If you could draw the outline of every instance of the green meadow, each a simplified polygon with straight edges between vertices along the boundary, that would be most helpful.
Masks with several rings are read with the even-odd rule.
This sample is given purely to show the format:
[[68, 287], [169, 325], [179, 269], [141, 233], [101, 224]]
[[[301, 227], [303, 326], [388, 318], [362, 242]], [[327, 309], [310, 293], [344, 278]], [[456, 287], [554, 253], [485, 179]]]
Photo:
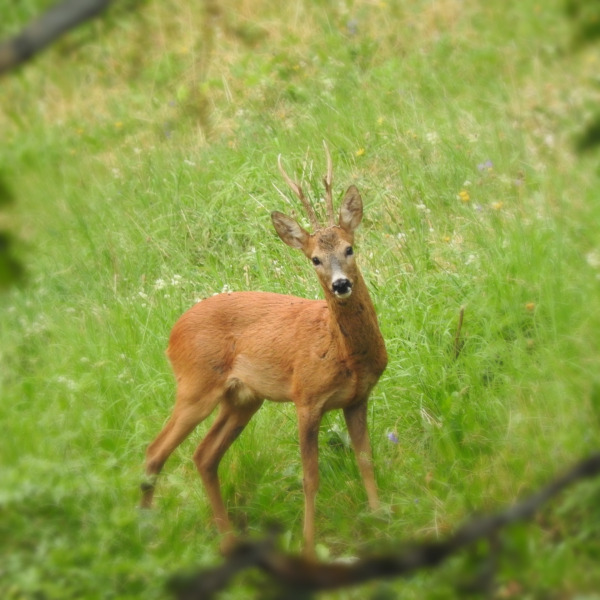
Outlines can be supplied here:
[[[103, 18], [75, 29], [30, 63], [0, 80], [0, 178], [15, 199], [0, 214], [0, 225], [13, 235], [13, 250], [25, 269], [21, 279], [0, 294], [0, 597], [9, 600], [168, 598], [165, 583], [173, 573], [219, 564], [218, 538], [191, 454], [212, 420], [208, 418], [168, 460], [158, 484], [153, 511], [137, 510], [145, 450], [171, 413], [175, 385], [164, 353], [171, 327], [181, 313], [202, 298], [227, 290], [263, 290], [316, 298], [323, 295], [308, 260], [279, 241], [270, 221], [272, 209], [306, 219], [277, 171], [278, 154], [323, 212], [324, 139], [332, 152], [336, 206], [350, 183], [360, 188], [366, 215], [357, 234], [356, 255], [374, 301], [389, 354], [389, 364], [371, 397], [368, 419], [383, 510], [371, 515], [340, 412], [327, 413], [320, 430], [320, 487], [317, 503], [317, 550], [322, 559], [350, 558], [412, 540], [441, 540], [475, 512], [494, 512], [524, 497], [600, 446], [600, 218], [598, 152], [576, 153], [575, 141], [598, 104], [599, 46], [577, 47], [563, 2], [449, 0], [327, 1], [223, 0], [200, 3], [150, 0], [129, 6], [116, 3]], [[600, 599], [600, 484], [591, 480], [565, 492], [528, 524], [511, 528], [502, 537], [494, 598]], [[281, 548], [300, 552], [304, 503], [294, 406], [267, 403], [222, 460], [220, 474], [227, 505], [239, 531], [257, 539], [273, 521], [282, 528]], [[482, 545], [435, 570], [322, 596], [329, 598], [464, 598], [486, 546]], [[30, 0], [3, 9], [0, 35], [10, 36], [50, 2]], [[240, 575], [224, 598], [264, 598], [255, 574]], [[455, 344], [461, 307], [465, 318]]]

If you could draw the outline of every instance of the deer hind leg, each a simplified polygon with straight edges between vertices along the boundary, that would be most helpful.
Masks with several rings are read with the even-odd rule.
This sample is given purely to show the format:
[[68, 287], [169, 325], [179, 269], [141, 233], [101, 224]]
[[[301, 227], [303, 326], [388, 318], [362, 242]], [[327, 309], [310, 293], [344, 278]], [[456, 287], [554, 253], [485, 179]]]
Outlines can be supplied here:
[[165, 463], [174, 450], [184, 441], [197, 425], [209, 416], [221, 399], [223, 393], [221, 389], [214, 389], [208, 392], [198, 393], [191, 393], [181, 385], [178, 388], [175, 406], [172, 415], [166, 425], [155, 439], [149, 446], [146, 453], [146, 479], [141, 485], [142, 496], [141, 503], [142, 508], [151, 508], [157, 478]]
[[235, 538], [221, 492], [218, 474], [218, 467], [223, 456], [262, 404], [264, 400], [253, 397], [240, 398], [231, 392], [221, 403], [219, 412], [212, 426], [198, 447], [194, 455], [194, 461], [201, 477], [212, 508], [216, 526], [222, 537], [221, 544], [221, 552], [226, 555], [233, 547], [235, 543]]
[[379, 506], [379, 501], [374, 474], [371, 448], [367, 426], [367, 402], [366, 401], [344, 408], [344, 415], [350, 437], [360, 471], [365, 487], [370, 508], [375, 511]]

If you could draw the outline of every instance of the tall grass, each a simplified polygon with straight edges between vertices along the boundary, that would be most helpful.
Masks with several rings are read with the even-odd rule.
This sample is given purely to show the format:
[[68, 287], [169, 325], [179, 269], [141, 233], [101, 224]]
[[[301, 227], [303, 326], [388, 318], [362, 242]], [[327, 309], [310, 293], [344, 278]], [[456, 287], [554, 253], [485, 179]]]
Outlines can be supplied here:
[[[156, 509], [148, 516], [136, 512], [144, 451], [170, 412], [174, 385], [163, 353], [172, 323], [198, 299], [226, 289], [268, 290], [314, 298], [321, 292], [308, 264], [280, 242], [270, 226], [270, 210], [301, 214], [296, 205], [280, 198], [276, 158], [279, 153], [317, 199], [323, 166], [321, 140], [326, 137], [334, 157], [336, 190], [355, 182], [367, 203], [356, 252], [377, 308], [391, 361], [372, 397], [369, 418], [379, 484], [386, 511], [371, 517], [340, 415], [328, 413], [322, 425], [317, 529], [321, 556], [346, 556], [408, 538], [443, 535], [474, 510], [493, 510], [536, 488], [574, 459], [598, 446], [599, 402], [600, 239], [596, 157], [572, 155], [571, 139], [597, 96], [592, 84], [599, 65], [594, 51], [570, 53], [569, 27], [560, 3], [443, 2], [227, 2], [203, 9], [172, 2], [147, 2], [131, 14], [115, 9], [106, 20], [85, 26], [3, 82], [0, 157], [3, 177], [18, 199], [4, 219], [17, 234], [27, 281], [0, 297], [0, 417], [3, 433], [0, 443], [0, 592], [6, 598], [117, 598], [164, 597], [163, 581], [177, 569], [217, 561], [217, 538], [191, 456], [206, 423], [170, 458], [159, 484]], [[265, 405], [224, 459], [220, 470], [227, 503], [240, 530], [256, 536], [273, 520], [284, 526], [284, 546], [299, 549], [303, 499], [294, 407]], [[544, 513], [537, 524], [504, 540], [510, 554], [498, 577], [505, 595], [571, 597], [598, 589], [598, 486], [590, 484], [572, 492]], [[356, 598], [377, 594], [418, 598], [456, 595], [453, 582], [471, 567], [467, 559], [405, 582], [376, 585], [342, 596]], [[43, 5], [32, 2], [10, 10], [0, 30], [6, 35]], [[458, 358], [453, 348], [460, 308], [466, 309]], [[229, 596], [248, 597], [246, 581]]]

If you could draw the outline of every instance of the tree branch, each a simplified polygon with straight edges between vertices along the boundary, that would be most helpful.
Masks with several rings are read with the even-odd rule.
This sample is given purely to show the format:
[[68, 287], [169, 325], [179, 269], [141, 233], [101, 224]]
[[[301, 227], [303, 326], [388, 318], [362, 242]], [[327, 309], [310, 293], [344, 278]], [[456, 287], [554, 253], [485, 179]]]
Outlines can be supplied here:
[[80, 24], [97, 16], [107, 8], [112, 0], [64, 0], [30, 23], [19, 33], [11, 39], [0, 42], [0, 75], [28, 60], [66, 32]]
[[191, 576], [178, 576], [172, 580], [171, 587], [179, 600], [210, 599], [219, 591], [225, 588], [239, 572], [251, 568], [258, 568], [284, 591], [281, 597], [289, 597], [289, 593], [308, 595], [316, 591], [336, 589], [359, 584], [376, 579], [405, 576], [424, 568], [435, 567], [464, 548], [480, 540], [493, 538], [503, 527], [531, 518], [541, 506], [565, 488], [578, 481], [600, 475], [600, 452], [577, 464], [570, 470], [528, 498], [498, 513], [472, 518], [444, 541], [411, 544], [395, 555], [365, 557], [350, 563], [319, 563], [297, 556], [278, 552], [275, 546], [275, 534], [259, 542], [242, 542], [221, 566], [201, 571]]

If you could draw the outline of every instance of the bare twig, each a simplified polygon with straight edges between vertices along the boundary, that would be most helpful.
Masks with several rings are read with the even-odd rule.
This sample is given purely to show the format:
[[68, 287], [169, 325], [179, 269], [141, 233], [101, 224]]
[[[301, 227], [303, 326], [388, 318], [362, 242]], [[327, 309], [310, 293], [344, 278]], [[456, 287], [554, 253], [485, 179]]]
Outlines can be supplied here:
[[112, 0], [66, 0], [54, 6], [41, 16], [31, 22], [14, 37], [0, 43], [0, 75], [28, 60], [66, 32], [80, 24], [97, 16], [107, 8]]
[[405, 545], [403, 550], [394, 555], [365, 557], [350, 563], [320, 563], [298, 556], [277, 552], [273, 535], [262, 541], [241, 543], [221, 566], [203, 571], [189, 577], [178, 577], [172, 585], [178, 600], [209, 599], [226, 587], [239, 572], [249, 568], [258, 568], [283, 590], [290, 593], [307, 595], [320, 590], [329, 590], [355, 585], [376, 579], [406, 576], [418, 570], [436, 566], [466, 547], [480, 540], [489, 539], [494, 540], [499, 530], [511, 524], [530, 519], [541, 506], [565, 488], [578, 481], [600, 475], [600, 452], [574, 465], [572, 469], [528, 498], [496, 514], [474, 517], [463, 525], [452, 535], [444, 541], [417, 543]]

